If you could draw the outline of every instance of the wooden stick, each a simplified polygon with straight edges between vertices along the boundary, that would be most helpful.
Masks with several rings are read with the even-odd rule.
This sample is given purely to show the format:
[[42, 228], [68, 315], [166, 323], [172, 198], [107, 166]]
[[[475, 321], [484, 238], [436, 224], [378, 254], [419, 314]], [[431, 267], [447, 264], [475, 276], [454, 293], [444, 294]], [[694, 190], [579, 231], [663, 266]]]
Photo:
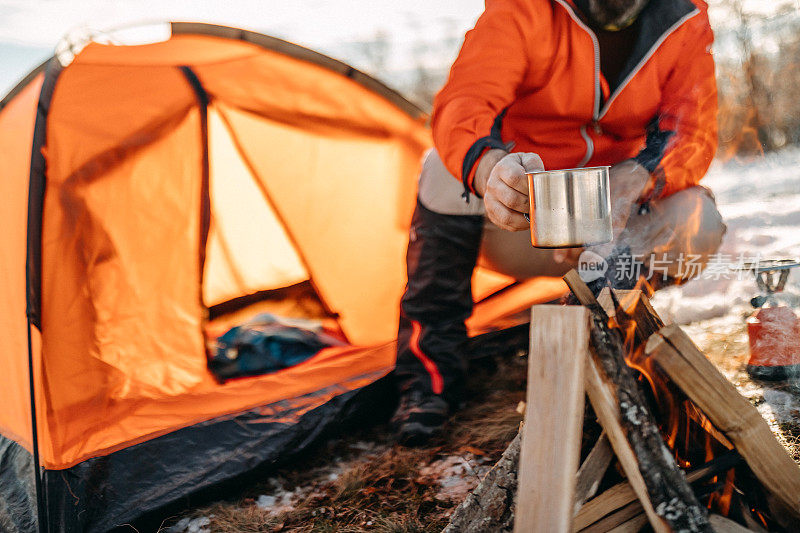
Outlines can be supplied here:
[[575, 518], [574, 526], [575, 530], [580, 530], [585, 528], [600, 520], [605, 516], [632, 503], [637, 501], [637, 497], [636, 493], [628, 482], [622, 482], [606, 490], [595, 498], [590, 500], [584, 504], [578, 513]]
[[[608, 489], [595, 498], [585, 503], [574, 520], [576, 529], [584, 528], [599, 520], [603, 517], [633, 502], [637, 499], [636, 493], [628, 482], [622, 482]], [[734, 450], [721, 455], [709, 462], [687, 473], [686, 480], [690, 483], [700, 482], [712, 477], [720, 475], [735, 467], [742, 459]]]
[[648, 340], [645, 351], [666, 374], [734, 445], [761, 483], [775, 497], [770, 502], [774, 517], [786, 527], [800, 527], [800, 470], [777, 440], [759, 413], [735, 388], [700, 351], [686, 334], [678, 326], [667, 326]]
[[589, 308], [592, 312], [596, 312], [598, 309], [602, 310], [594, 295], [587, 285], [585, 284], [576, 270], [572, 268], [563, 278], [564, 280], [578, 301], [583, 305]]
[[647, 515], [642, 512], [642, 506], [637, 502], [633, 502], [607, 516], [601, 520], [584, 529], [580, 530], [583, 533], [605, 533], [622, 526], [632, 519], [640, 517], [645, 521], [639, 527], [647, 524]]
[[643, 529], [647, 525], [648, 521], [646, 515], [642, 513], [636, 516], [614, 528], [608, 531], [608, 533], [637, 533]]
[[575, 513], [577, 513], [583, 504], [595, 495], [601, 481], [610, 464], [613, 459], [613, 451], [607, 435], [604, 431], [600, 436], [578, 471], [577, 476], [575, 494]]
[[729, 519], [718, 514], [710, 514], [709, 520], [715, 533], [753, 533], [751, 530]]
[[675, 530], [690, 531], [711, 531], [707, 519], [707, 510], [699, 504], [683, 474], [669, 452], [650, 413], [643, 395], [631, 370], [625, 362], [621, 338], [608, 327], [608, 316], [575, 271], [571, 271], [564, 278], [578, 300], [592, 311], [591, 342], [593, 349], [586, 372], [586, 388], [595, 411], [609, 438], [632, 487], [641, 501], [651, 525], [656, 532]]
[[645, 518], [645, 523], [647, 523], [647, 517], [642, 511], [642, 507], [638, 502], [634, 502], [609, 515], [592, 525], [580, 531], [583, 533], [605, 533], [623, 524], [631, 519], [641, 515]]
[[616, 290], [606, 287], [598, 294], [597, 301], [610, 317], [614, 317], [624, 327], [631, 320], [635, 320], [636, 334], [636, 344], [643, 344], [652, 334], [657, 332], [664, 324], [660, 317], [653, 308], [645, 294], [640, 290]]
[[514, 531], [520, 533], [535, 531], [561, 532], [566, 533], [571, 531], [574, 509], [575, 480], [579, 464], [585, 394], [583, 373], [588, 349], [589, 323], [588, 310], [577, 306], [540, 305], [532, 308], [530, 349], [528, 363], [528, 385], [525, 420], [523, 428], [519, 470], [519, 480]]

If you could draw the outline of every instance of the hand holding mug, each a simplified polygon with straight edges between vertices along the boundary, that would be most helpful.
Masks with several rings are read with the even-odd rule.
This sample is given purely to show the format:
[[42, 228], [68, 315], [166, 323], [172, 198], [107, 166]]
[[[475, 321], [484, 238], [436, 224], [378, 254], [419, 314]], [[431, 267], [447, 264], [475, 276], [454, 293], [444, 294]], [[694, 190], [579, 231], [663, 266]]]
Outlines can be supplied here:
[[544, 170], [544, 166], [540, 157], [534, 153], [518, 153], [506, 154], [501, 150], [490, 150], [483, 157], [476, 172], [474, 186], [477, 192], [483, 196], [487, 216], [498, 227], [511, 231], [527, 230], [531, 225], [524, 215], [529, 213], [530, 207], [527, 172]]

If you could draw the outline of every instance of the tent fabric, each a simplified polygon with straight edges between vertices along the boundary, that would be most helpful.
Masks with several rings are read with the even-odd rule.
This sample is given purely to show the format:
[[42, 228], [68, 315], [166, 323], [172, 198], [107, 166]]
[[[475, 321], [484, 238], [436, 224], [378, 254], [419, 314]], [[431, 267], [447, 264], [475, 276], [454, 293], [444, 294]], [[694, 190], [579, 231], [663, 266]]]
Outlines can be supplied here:
[[[25, 454], [32, 452], [28, 351], [29, 332], [41, 466], [45, 468], [45, 494], [56, 517], [77, 510], [64, 494], [85, 486], [81, 505], [89, 506], [97, 488], [81, 476], [95, 477], [109, 463], [122, 483], [135, 481], [120, 473], [164, 450], [150, 443], [179, 443], [182, 435], [262, 408], [261, 424], [277, 424], [294, 435], [290, 441], [276, 433], [267, 453], [253, 456], [226, 471], [215, 448], [193, 448], [175, 468], [197, 472], [178, 479], [166, 500], [190, 493], [207, 478], [210, 483], [291, 454], [292, 441], [306, 447], [322, 430], [347, 420], [345, 402], [392, 370], [400, 298], [405, 282], [404, 257], [420, 158], [431, 142], [424, 113], [379, 82], [342, 63], [284, 41], [242, 30], [191, 23], [172, 23], [172, 36], [163, 42], [132, 46], [89, 43], [64, 67], [54, 59], [30, 75], [0, 103], [0, 151], [5, 173], [0, 183], [0, 221], [4, 229], [0, 258], [0, 297], [8, 311], [0, 315], [0, 464], [33, 464]], [[252, 295], [273, 292], [302, 283], [311, 286], [349, 345], [327, 348], [301, 364], [270, 374], [217, 383], [207, 368], [209, 310]], [[473, 283], [480, 302], [469, 326], [473, 333], [495, 329], [501, 317], [564, 288], [556, 283], [514, 285], [510, 278], [479, 268]], [[263, 407], [323, 395], [320, 417], [287, 419], [283, 410]], [[102, 493], [109, 515], [93, 523], [138, 512], [123, 487], [107, 481], [114, 491]], [[249, 446], [243, 434], [234, 447]], [[148, 472], [142, 479], [157, 479], [159, 472]]]
[[[102, 456], [83, 461], [67, 469], [46, 470], [44, 482], [48, 495], [47, 501], [50, 531], [100, 533], [128, 524], [134, 524], [139, 531], [155, 531], [160, 527], [170, 507], [202, 504], [212, 498], [219, 498], [242, 482], [242, 476], [251, 476], [284, 464], [331, 435], [339, 434], [354, 424], [386, 417], [391, 405], [391, 384], [379, 375], [359, 376], [352, 389], [344, 392], [337, 387], [327, 388], [302, 397], [283, 400], [199, 423]], [[0, 435], [0, 462], [5, 466], [0, 472], [0, 531], [7, 533], [35, 533], [36, 502], [30, 470], [32, 463], [30, 454], [15, 442]]]
[[[209, 132], [211, 171], [210, 187], [212, 222], [205, 268], [203, 300], [210, 306], [261, 290], [288, 286], [310, 279], [310, 274], [256, 177], [243, 159], [230, 126], [214, 105], [209, 111]], [[271, 280], [272, 287], [265, 287], [264, 280]]]
[[0, 180], [0, 223], [3, 230], [3, 243], [0, 249], [0, 296], [4, 311], [0, 315], [0, 359], [3, 369], [0, 378], [0, 432], [31, 448], [31, 429], [28, 382], [26, 296], [26, 281], [25, 260], [27, 244], [27, 203], [32, 138], [38, 98], [44, 75], [39, 74], [0, 110], [0, 159], [3, 163], [3, 176]]
[[[259, 290], [275, 289], [310, 278], [352, 344], [371, 346], [394, 337], [397, 301], [404, 283], [402, 260], [408, 207], [398, 200], [398, 191], [414, 189], [411, 180], [428, 135], [423, 123], [341, 74], [248, 44], [215, 37], [180, 35], [158, 44], [128, 47], [90, 43], [60, 75], [53, 95], [47, 127], [47, 174], [42, 245], [42, 340], [47, 379], [41, 384], [49, 405], [43, 434], [55, 447], [43, 457], [45, 466], [63, 468], [102, 452], [198, 421], [198, 415], [187, 404], [201, 397], [209, 418], [237, 406], [215, 399], [226, 392], [207, 375], [203, 333], [204, 307]], [[208, 110], [211, 217], [208, 250], [200, 250], [202, 123], [194, 92], [179, 67], [189, 64], [212, 101]], [[91, 414], [98, 404], [116, 421], [110, 426]], [[330, 384], [322, 374], [305, 386], [322, 388]], [[238, 408], [247, 406], [246, 394], [238, 396]], [[202, 293], [198, 294], [200, 268], [204, 271]], [[252, 393], [260, 388], [254, 382], [246, 387]], [[281, 390], [279, 376], [272, 390]]]

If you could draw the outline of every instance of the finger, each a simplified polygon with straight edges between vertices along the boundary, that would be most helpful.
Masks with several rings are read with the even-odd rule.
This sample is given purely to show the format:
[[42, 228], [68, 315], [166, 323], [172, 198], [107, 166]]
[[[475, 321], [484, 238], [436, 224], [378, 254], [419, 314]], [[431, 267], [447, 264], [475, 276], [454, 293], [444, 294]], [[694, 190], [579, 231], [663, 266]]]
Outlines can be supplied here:
[[502, 181], [494, 180], [490, 182], [487, 195], [495, 198], [501, 203], [510, 209], [522, 213], [526, 213], [530, 211], [530, 204], [527, 192], [524, 194], [510, 187]]
[[521, 165], [525, 170], [526, 172], [543, 171], [545, 170], [545, 168], [541, 158], [538, 154], [534, 153], [515, 153], [511, 155], [514, 155], [518, 157]]
[[563, 249], [556, 249], [554, 250], [553, 251], [553, 259], [555, 263], [560, 264], [565, 262], [567, 258], [567, 251]]
[[493, 169], [490, 178], [494, 177], [520, 193], [528, 195], [528, 180], [525, 174], [525, 169], [515, 154], [510, 154], [497, 163]]
[[487, 215], [492, 222], [499, 227], [511, 231], [518, 231], [528, 229], [530, 226], [521, 213], [510, 209], [502, 204], [493, 197], [483, 199]]

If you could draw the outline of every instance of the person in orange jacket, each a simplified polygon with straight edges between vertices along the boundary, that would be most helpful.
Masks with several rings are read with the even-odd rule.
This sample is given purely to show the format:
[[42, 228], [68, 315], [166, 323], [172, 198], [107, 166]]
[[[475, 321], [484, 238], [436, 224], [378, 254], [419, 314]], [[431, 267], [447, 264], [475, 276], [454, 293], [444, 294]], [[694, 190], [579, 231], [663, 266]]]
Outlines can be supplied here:
[[697, 185], [711, 163], [717, 144], [717, 95], [711, 47], [713, 40], [705, 3], [699, 0], [487, 0], [485, 10], [465, 39], [445, 85], [435, 98], [432, 120], [435, 149], [428, 153], [423, 164], [407, 254], [408, 282], [401, 304], [396, 373], [402, 399], [392, 421], [399, 441], [409, 445], [422, 444], [435, 434], [462, 400], [466, 363], [461, 348], [467, 337], [464, 322], [472, 313], [471, 275], [478, 259], [494, 270], [521, 279], [543, 275], [562, 275], [576, 263], [576, 251], [534, 249], [530, 245], [526, 214], [529, 209], [527, 171], [609, 165], [615, 250], [626, 249], [647, 274], [649, 257], [657, 252], [666, 283], [689, 277], [680, 269], [683, 256], [692, 256], [695, 276], [719, 246], [725, 229], [709, 190]]

